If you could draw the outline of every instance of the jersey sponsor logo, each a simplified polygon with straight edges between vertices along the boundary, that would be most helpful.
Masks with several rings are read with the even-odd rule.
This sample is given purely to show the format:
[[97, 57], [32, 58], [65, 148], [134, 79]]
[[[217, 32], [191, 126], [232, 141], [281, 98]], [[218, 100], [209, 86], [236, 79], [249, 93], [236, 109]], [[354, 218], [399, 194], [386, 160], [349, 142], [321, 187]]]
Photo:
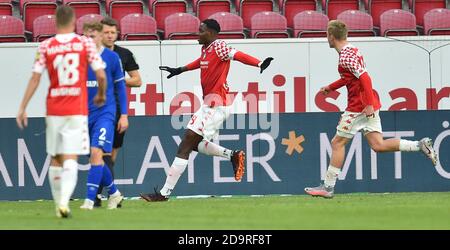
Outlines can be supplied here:
[[50, 95], [51, 97], [68, 96], [79, 96], [81, 93], [81, 88], [77, 87], [70, 87], [68, 88], [65, 87], [61, 88], [51, 89]]
[[209, 61], [200, 61], [200, 68], [203, 69], [207, 69], [209, 64]]

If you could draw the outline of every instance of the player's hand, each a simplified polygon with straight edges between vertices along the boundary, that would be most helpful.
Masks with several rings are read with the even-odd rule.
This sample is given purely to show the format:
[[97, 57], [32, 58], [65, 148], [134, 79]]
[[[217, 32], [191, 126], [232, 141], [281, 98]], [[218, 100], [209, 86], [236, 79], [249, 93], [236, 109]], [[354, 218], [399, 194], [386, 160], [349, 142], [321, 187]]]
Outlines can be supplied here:
[[20, 109], [17, 115], [16, 120], [17, 124], [20, 129], [24, 129], [22, 128], [27, 127], [28, 123], [27, 115], [25, 111], [26, 110]]
[[117, 130], [120, 134], [127, 130], [127, 129], [129, 125], [128, 120], [128, 116], [126, 115], [121, 115], [117, 124]]
[[99, 107], [100, 106], [104, 105], [105, 101], [106, 101], [106, 97], [105, 95], [101, 95], [97, 94], [94, 98], [93, 102], [94, 102], [95, 105]]
[[261, 73], [269, 66], [271, 62], [274, 58], [270, 57], [269, 57], [265, 59], [260, 66], [260, 73]]
[[329, 86], [324, 86], [326, 87], [322, 87], [320, 90], [320, 93], [321, 91], [323, 95], [328, 95], [329, 92], [331, 92], [331, 90]]
[[373, 106], [371, 105], [369, 105], [365, 107], [363, 111], [363, 112], [366, 116], [366, 117], [370, 118], [374, 118], [375, 117], [374, 110]]
[[182, 73], [181, 67], [176, 68], [172, 68], [167, 66], [160, 66], [159, 69], [161, 70], [168, 71], [170, 73], [167, 77], [167, 79], [168, 79], [176, 75], [178, 75]]

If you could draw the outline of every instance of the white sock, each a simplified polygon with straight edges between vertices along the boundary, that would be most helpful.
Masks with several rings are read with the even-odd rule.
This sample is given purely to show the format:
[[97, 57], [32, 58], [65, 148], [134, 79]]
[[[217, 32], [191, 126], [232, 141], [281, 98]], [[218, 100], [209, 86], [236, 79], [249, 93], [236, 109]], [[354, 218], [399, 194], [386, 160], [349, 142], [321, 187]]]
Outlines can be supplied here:
[[53, 199], [55, 203], [56, 206], [60, 206], [59, 205], [61, 194], [61, 174], [64, 168], [55, 166], [51, 166], [49, 167], [48, 176], [50, 185]]
[[160, 192], [162, 195], [166, 196], [170, 195], [170, 194], [174, 188], [178, 180], [182, 174], [185, 170], [188, 164], [188, 160], [176, 157], [173, 162], [171, 167], [170, 167], [168, 175], [166, 179], [165, 185], [163, 187]]
[[61, 176], [61, 197], [59, 206], [68, 207], [69, 201], [72, 195], [77, 183], [77, 179], [78, 165], [77, 161], [70, 159], [63, 162], [63, 170]]
[[120, 196], [121, 194], [119, 190], [116, 191], [116, 192], [110, 195], [110, 197], [113, 196]]
[[419, 145], [419, 141], [413, 141], [405, 140], [401, 139], [399, 145], [399, 150], [402, 151], [411, 152], [415, 151], [419, 151], [420, 149]]
[[218, 156], [229, 159], [230, 161], [232, 154], [233, 151], [225, 148], [219, 145], [212, 142], [206, 141], [207, 140], [202, 140], [198, 145], [198, 152], [201, 153], [208, 155], [217, 156]]
[[331, 165], [329, 165], [326, 175], [326, 177], [324, 183], [326, 187], [330, 187], [334, 188], [334, 187], [336, 183], [337, 178], [341, 171], [341, 169], [339, 168], [337, 168]]

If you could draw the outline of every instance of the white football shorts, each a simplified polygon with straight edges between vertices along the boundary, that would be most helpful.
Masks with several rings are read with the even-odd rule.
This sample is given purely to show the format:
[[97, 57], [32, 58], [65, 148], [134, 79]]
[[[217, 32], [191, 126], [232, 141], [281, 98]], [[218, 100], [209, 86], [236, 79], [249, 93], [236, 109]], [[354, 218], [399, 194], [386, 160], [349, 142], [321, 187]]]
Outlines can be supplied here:
[[202, 105], [200, 109], [192, 116], [187, 126], [187, 128], [193, 131], [204, 138], [206, 140], [210, 141], [217, 138], [218, 134], [219, 134], [219, 130], [223, 122], [229, 117], [230, 113], [231, 106], [224, 106], [210, 107], [206, 105]]
[[380, 120], [379, 111], [374, 111], [374, 117], [366, 117], [365, 113], [360, 113], [345, 111], [342, 115], [337, 127], [337, 135], [343, 137], [351, 139], [357, 132], [362, 131], [364, 135], [365, 135], [371, 132], [377, 132], [382, 133], [381, 118]]
[[52, 156], [61, 155], [86, 155], [90, 153], [90, 148], [88, 128], [88, 120], [87, 116], [81, 115], [74, 115], [70, 116], [46, 116], [46, 143], [47, 153]]

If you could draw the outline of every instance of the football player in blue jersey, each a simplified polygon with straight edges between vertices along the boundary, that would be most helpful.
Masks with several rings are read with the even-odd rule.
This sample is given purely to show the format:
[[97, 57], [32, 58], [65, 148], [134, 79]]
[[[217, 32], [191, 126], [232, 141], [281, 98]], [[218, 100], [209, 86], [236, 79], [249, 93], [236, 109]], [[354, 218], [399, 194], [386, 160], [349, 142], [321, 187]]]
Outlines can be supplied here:
[[[127, 115], [127, 100], [124, 77], [119, 56], [114, 52], [102, 46], [102, 39], [103, 25], [99, 22], [92, 23], [85, 23], [83, 27], [84, 35], [92, 38], [96, 44], [100, 54], [106, 65], [105, 71], [107, 80], [106, 101], [104, 105], [100, 107], [94, 105], [93, 98], [97, 94], [98, 87], [94, 72], [89, 68], [87, 85], [88, 89], [89, 115], [88, 119], [89, 131], [91, 143], [90, 158], [91, 167], [88, 174], [87, 187], [87, 195], [84, 204], [79, 208], [92, 211], [99, 186], [107, 187], [109, 196], [108, 209], [115, 209], [121, 203], [123, 196], [117, 188], [114, 182], [111, 172], [103, 158], [104, 153], [110, 153], [112, 150], [112, 145], [114, 137], [116, 109], [116, 99], [114, 95], [115, 90], [118, 94], [120, 104], [121, 114]], [[126, 126], [120, 129], [126, 129]]]

